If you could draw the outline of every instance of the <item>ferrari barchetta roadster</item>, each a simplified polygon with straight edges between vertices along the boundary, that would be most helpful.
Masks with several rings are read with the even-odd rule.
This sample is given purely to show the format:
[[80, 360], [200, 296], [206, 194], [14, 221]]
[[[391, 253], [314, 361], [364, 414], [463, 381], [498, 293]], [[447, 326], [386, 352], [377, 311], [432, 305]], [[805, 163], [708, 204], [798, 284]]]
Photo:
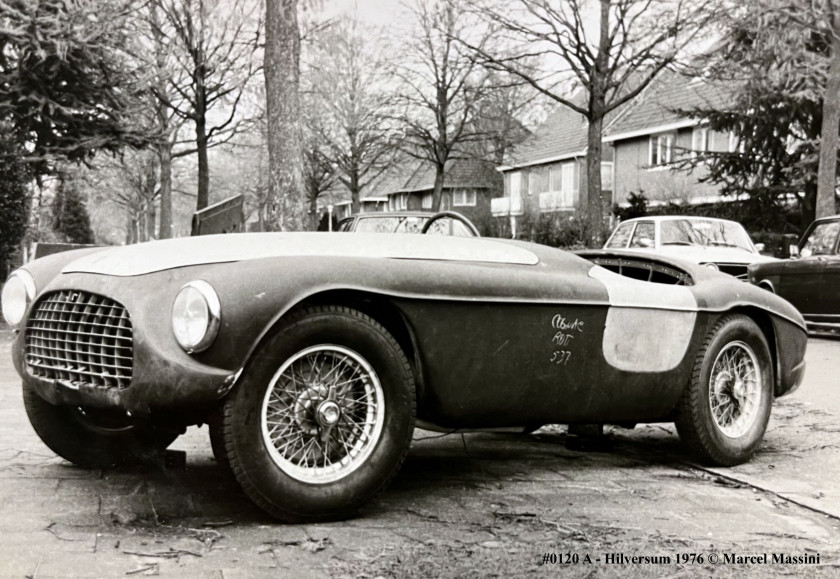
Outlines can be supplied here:
[[784, 299], [716, 271], [667, 258], [607, 250], [573, 253], [520, 241], [461, 237], [343, 233], [263, 233], [185, 238], [114, 248], [88, 248], [37, 259], [12, 273], [1, 294], [4, 317], [17, 331], [12, 355], [22, 380], [25, 407], [34, 430], [53, 451], [79, 466], [106, 467], [164, 449], [190, 425], [209, 424], [212, 449], [219, 463], [230, 469], [248, 497], [273, 517], [294, 523], [349, 517], [386, 487], [407, 455], [415, 426], [442, 431], [520, 428], [528, 431], [545, 424], [633, 424], [641, 422], [676, 422], [680, 437], [701, 461], [729, 466], [748, 460], [761, 444], [774, 398], [792, 392], [803, 380], [806, 333], [802, 316]]

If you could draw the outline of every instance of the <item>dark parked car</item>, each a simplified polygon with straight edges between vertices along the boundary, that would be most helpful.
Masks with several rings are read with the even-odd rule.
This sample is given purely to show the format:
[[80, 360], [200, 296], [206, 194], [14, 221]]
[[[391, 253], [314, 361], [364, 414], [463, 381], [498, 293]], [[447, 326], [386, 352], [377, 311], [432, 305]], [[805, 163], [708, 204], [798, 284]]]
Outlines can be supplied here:
[[466, 217], [456, 212], [446, 211], [438, 213], [413, 211], [399, 212], [390, 212], [381, 212], [359, 213], [343, 219], [338, 225], [337, 231], [342, 232], [375, 233], [424, 233], [455, 236], [478, 237], [479, 233], [474, 224]]
[[840, 215], [815, 220], [808, 228], [797, 245], [791, 248], [791, 259], [752, 265], [749, 269], [749, 281], [788, 300], [802, 313], [810, 329], [840, 328], [840, 253], [837, 248], [840, 235]]
[[519, 427], [527, 431], [548, 423], [589, 424], [675, 421], [681, 438], [698, 457], [711, 464], [732, 465], [748, 460], [762, 441], [774, 398], [794, 391], [803, 377], [806, 336], [803, 318], [787, 301], [711, 269], [679, 261], [616, 251], [594, 251], [578, 256], [554, 248], [510, 240], [436, 236], [347, 233], [261, 233], [167, 240], [117, 248], [77, 250], [35, 260], [12, 273], [2, 292], [2, 313], [18, 333], [12, 348], [15, 366], [23, 380], [24, 405], [34, 430], [53, 451], [79, 466], [104, 467], [162, 450], [189, 426], [208, 423], [212, 448], [220, 464], [228, 466], [248, 497], [272, 516], [285, 521], [315, 521], [349, 516], [385, 488], [407, 456], [415, 425], [444, 432]]

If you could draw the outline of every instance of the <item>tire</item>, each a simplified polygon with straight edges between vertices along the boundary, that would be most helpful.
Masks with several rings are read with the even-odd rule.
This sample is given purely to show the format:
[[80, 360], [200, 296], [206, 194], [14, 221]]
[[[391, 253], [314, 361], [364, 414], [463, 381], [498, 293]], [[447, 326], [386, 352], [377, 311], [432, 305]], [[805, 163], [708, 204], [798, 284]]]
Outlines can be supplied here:
[[676, 425], [681, 440], [704, 463], [719, 466], [733, 466], [749, 460], [762, 441], [770, 416], [773, 394], [773, 365], [766, 339], [754, 321], [745, 315], [727, 314], [716, 321], [709, 332], [697, 356], [690, 381], [678, 406]]
[[230, 464], [224, 440], [224, 415], [222, 409], [213, 413], [207, 420], [210, 441], [213, 454], [216, 461], [223, 469], [230, 470]]
[[107, 468], [132, 463], [153, 461], [160, 458], [162, 451], [178, 437], [176, 433], [133, 424], [122, 418], [105, 411], [69, 406], [55, 406], [43, 399], [24, 383], [23, 388], [23, 401], [31, 425], [42, 441], [54, 452], [63, 458], [79, 466], [89, 468]]
[[377, 321], [353, 309], [336, 306], [307, 307], [291, 318], [260, 347], [243, 373], [243, 378], [223, 406], [223, 436], [230, 467], [246, 495], [258, 506], [277, 519], [292, 523], [335, 520], [349, 517], [380, 493], [397, 473], [408, 452], [415, 423], [415, 399], [413, 373], [405, 354], [391, 335]]

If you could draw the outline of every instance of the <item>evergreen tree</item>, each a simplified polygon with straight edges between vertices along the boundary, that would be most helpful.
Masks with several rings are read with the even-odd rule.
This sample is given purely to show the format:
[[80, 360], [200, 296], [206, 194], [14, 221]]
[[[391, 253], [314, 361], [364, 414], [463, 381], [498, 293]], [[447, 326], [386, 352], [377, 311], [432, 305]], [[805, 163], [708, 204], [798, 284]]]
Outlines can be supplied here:
[[9, 127], [0, 123], [0, 217], [0, 278], [5, 279], [11, 254], [16, 250], [26, 230], [27, 222], [29, 198], [27, 191], [28, 184], [30, 180], [27, 169], [21, 160], [22, 155], [15, 141], [11, 138], [12, 132]]
[[53, 229], [64, 237], [68, 243], [89, 244], [94, 243], [94, 236], [90, 224], [90, 219], [83, 198], [72, 179], [63, 174], [60, 178], [58, 188], [53, 203]]
[[[708, 152], [691, 160], [693, 164], [702, 163], [708, 167], [708, 176], [705, 180], [718, 185], [724, 194], [746, 194], [770, 213], [787, 198], [795, 197], [799, 203], [802, 228], [815, 219], [821, 126], [823, 122], [823, 96], [828, 65], [827, 42], [819, 32], [819, 21], [802, 0], [782, 0], [773, 11], [764, 5], [747, 4], [727, 14], [727, 33], [716, 49], [700, 62], [699, 71], [707, 82], [719, 83], [728, 93], [725, 109], [719, 106], [700, 107], [683, 113], [707, 120], [711, 130], [732, 135], [729, 150]], [[797, 10], [798, 18], [792, 19], [786, 9]]]

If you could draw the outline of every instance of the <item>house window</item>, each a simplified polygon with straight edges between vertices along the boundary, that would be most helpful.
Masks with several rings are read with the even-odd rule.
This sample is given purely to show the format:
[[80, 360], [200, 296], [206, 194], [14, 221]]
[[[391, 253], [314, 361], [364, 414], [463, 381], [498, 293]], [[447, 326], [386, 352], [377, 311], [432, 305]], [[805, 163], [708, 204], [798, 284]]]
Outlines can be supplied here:
[[692, 133], [692, 149], [691, 154], [692, 158], [695, 158], [709, 150], [708, 128], [704, 127], [696, 127]]
[[671, 134], [663, 135], [651, 136], [649, 143], [649, 166], [654, 167], [664, 166], [672, 162], [672, 153], [674, 136]]
[[401, 193], [399, 194], [395, 194], [390, 196], [389, 201], [389, 209], [393, 211], [405, 210], [407, 209], [408, 193]]
[[433, 202], [433, 194], [434, 193], [431, 192], [422, 194], [421, 199], [421, 208], [427, 210], [431, 210]]
[[601, 162], [601, 190], [613, 191], [613, 166], [612, 162]]
[[473, 189], [463, 189], [461, 190], [454, 190], [452, 193], [452, 202], [453, 206], [476, 206], [476, 191]]
[[522, 173], [518, 171], [510, 173], [509, 190], [509, 197], [519, 197], [521, 193], [522, 181]]
[[554, 192], [558, 192], [562, 191], [562, 165], [552, 165], [550, 169], [549, 180], [549, 191]]
[[743, 141], [737, 133], [733, 131], [729, 131], [728, 151], [731, 153], [737, 152], [744, 153], [745, 151], [745, 145]]

